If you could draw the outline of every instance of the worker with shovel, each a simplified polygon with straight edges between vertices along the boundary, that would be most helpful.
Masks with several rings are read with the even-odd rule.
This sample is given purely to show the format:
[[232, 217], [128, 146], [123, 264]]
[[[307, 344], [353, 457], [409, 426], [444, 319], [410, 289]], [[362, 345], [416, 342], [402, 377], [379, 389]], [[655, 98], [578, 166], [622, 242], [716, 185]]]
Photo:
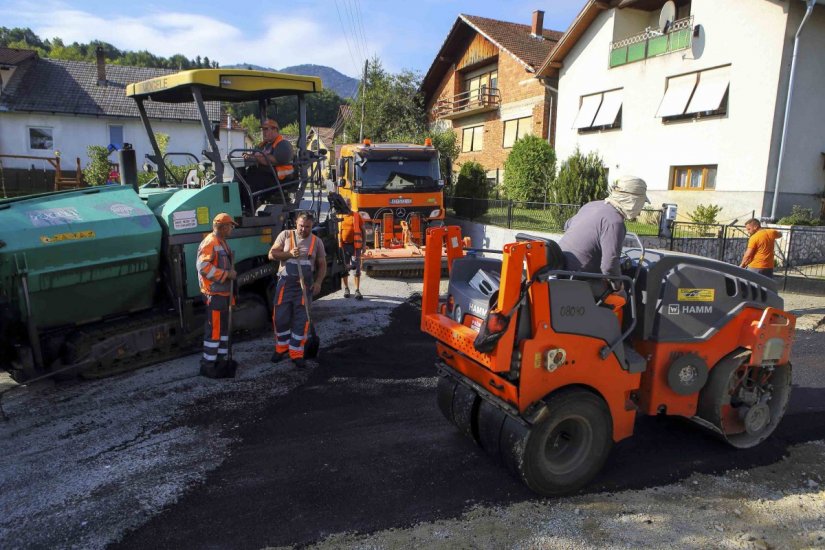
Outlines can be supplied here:
[[305, 354], [311, 346], [317, 353], [317, 339], [311, 326], [310, 310], [312, 297], [320, 293], [321, 285], [326, 273], [325, 249], [322, 241], [311, 233], [314, 219], [310, 213], [300, 213], [296, 219], [296, 230], [284, 230], [277, 237], [269, 252], [269, 260], [280, 261], [279, 278], [275, 294], [273, 313], [273, 324], [275, 336], [275, 350], [271, 362], [276, 363], [289, 356], [297, 367], [305, 367]]

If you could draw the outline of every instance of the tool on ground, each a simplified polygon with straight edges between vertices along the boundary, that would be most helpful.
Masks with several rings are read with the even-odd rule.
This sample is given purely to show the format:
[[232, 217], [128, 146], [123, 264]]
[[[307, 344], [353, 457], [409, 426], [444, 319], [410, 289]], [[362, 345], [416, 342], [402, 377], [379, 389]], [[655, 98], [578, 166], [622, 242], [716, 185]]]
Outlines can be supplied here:
[[[317, 357], [320, 349], [320, 341], [311, 318], [311, 310], [308, 298], [308, 293], [305, 284], [302, 267], [300, 261], [300, 254], [298, 264], [300, 285], [308, 323], [308, 329], [307, 338], [304, 347], [304, 358], [313, 359]], [[297, 233], [296, 232], [294, 239], [297, 244]]]
[[[637, 414], [685, 417], [710, 430], [736, 449], [756, 446], [771, 435], [785, 415], [791, 389], [791, 349], [796, 317], [786, 312], [775, 281], [717, 260], [662, 250], [645, 250], [641, 241], [623, 248], [620, 277], [567, 271], [561, 249], [554, 240], [520, 234], [500, 252], [501, 258], [469, 256], [461, 245], [461, 228], [453, 226], [429, 230], [422, 297], [421, 329], [436, 338], [438, 380], [437, 401], [445, 417], [537, 493], [549, 496], [576, 491], [593, 479], [605, 463], [613, 444], [632, 435]], [[628, 299], [615, 292], [604, 297], [590, 282], [624, 283]], [[441, 248], [446, 251], [450, 274], [447, 296], [440, 296]]]

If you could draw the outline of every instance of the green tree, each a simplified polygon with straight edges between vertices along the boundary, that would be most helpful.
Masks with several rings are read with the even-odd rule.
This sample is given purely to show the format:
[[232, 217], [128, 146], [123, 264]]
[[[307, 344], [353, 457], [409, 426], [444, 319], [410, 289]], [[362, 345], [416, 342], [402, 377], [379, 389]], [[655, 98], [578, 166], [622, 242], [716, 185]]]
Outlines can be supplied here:
[[433, 146], [439, 151], [440, 161], [440, 170], [442, 178], [453, 180], [452, 172], [453, 168], [452, 164], [458, 156], [460, 149], [457, 140], [456, 133], [450, 129], [444, 130], [431, 130], [426, 136], [432, 138]]
[[421, 82], [420, 74], [409, 71], [403, 71], [398, 74], [390, 74], [383, 67], [379, 59], [375, 57], [368, 63], [367, 78], [356, 99], [350, 102], [353, 115], [346, 125], [346, 133], [354, 141], [360, 133], [362, 106], [364, 114], [363, 127], [363, 138], [369, 138], [374, 142], [411, 142], [416, 140], [426, 132], [426, 118], [420, 86]]
[[488, 209], [488, 186], [486, 178], [486, 171], [481, 164], [471, 161], [463, 164], [457, 178], [452, 200], [453, 208], [458, 217], [477, 217], [484, 214]]
[[86, 166], [82, 171], [85, 182], [92, 186], [102, 185], [106, 183], [110, 172], [109, 157], [110, 152], [106, 147], [95, 145], [89, 145], [87, 148], [87, 154], [89, 161]]
[[516, 141], [504, 165], [504, 175], [503, 184], [506, 196], [513, 200], [537, 202], [545, 201], [548, 197], [551, 184], [555, 176], [556, 158], [555, 152], [549, 144], [538, 136], [527, 135]]
[[254, 141], [259, 142], [261, 139], [261, 124], [257, 116], [249, 114], [241, 118], [239, 122], [246, 132]]
[[548, 195], [548, 202], [563, 204], [571, 204], [580, 206], [594, 200], [604, 199], [608, 194], [607, 170], [601, 158], [596, 152], [591, 152], [585, 157], [577, 147], [575, 152], [561, 164], [557, 176], [551, 185]]

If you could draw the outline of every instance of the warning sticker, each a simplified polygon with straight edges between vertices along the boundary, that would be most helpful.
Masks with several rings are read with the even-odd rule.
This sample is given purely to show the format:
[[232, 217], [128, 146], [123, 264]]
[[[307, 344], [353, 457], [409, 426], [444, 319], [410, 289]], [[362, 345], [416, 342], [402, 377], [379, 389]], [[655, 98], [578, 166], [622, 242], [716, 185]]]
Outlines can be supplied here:
[[189, 210], [185, 211], [173, 212], [173, 228], [176, 230], [192, 229], [197, 227], [198, 223], [195, 210]]
[[714, 301], [715, 293], [715, 289], [701, 288], [678, 288], [677, 301], [687, 301], [710, 302]]
[[93, 230], [76, 232], [56, 234], [52, 236], [41, 236], [40, 239], [44, 244], [48, 244], [66, 241], [93, 238], [97, 237]]
[[209, 211], [208, 207], [197, 207], [197, 221], [199, 225], [210, 225], [210, 220]]

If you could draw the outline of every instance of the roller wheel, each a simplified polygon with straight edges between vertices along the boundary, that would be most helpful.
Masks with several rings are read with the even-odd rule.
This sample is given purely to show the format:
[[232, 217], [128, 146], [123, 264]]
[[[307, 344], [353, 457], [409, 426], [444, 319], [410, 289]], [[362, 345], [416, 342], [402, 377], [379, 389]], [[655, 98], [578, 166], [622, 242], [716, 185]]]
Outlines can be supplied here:
[[[547, 402], [547, 411], [540, 420], [525, 432], [524, 441], [509, 441], [501, 450], [512, 454], [504, 461], [518, 472], [520, 478], [534, 491], [545, 496], [555, 496], [575, 491], [590, 481], [602, 468], [612, 447], [612, 419], [608, 406], [601, 397], [582, 389], [571, 389], [551, 396]], [[508, 432], [506, 423], [504, 432]]]
[[750, 448], [764, 441], [776, 428], [785, 414], [791, 390], [791, 375], [792, 369], [790, 364], [765, 367], [746, 365], [750, 352], [745, 351], [727, 357], [718, 363], [711, 371], [708, 382], [700, 394], [698, 415], [715, 426], [729, 444], [737, 448]]
[[444, 416], [458, 428], [460, 432], [479, 443], [477, 418], [478, 410], [481, 400], [477, 393], [450, 377], [441, 377], [438, 384], [437, 397], [439, 408]]

